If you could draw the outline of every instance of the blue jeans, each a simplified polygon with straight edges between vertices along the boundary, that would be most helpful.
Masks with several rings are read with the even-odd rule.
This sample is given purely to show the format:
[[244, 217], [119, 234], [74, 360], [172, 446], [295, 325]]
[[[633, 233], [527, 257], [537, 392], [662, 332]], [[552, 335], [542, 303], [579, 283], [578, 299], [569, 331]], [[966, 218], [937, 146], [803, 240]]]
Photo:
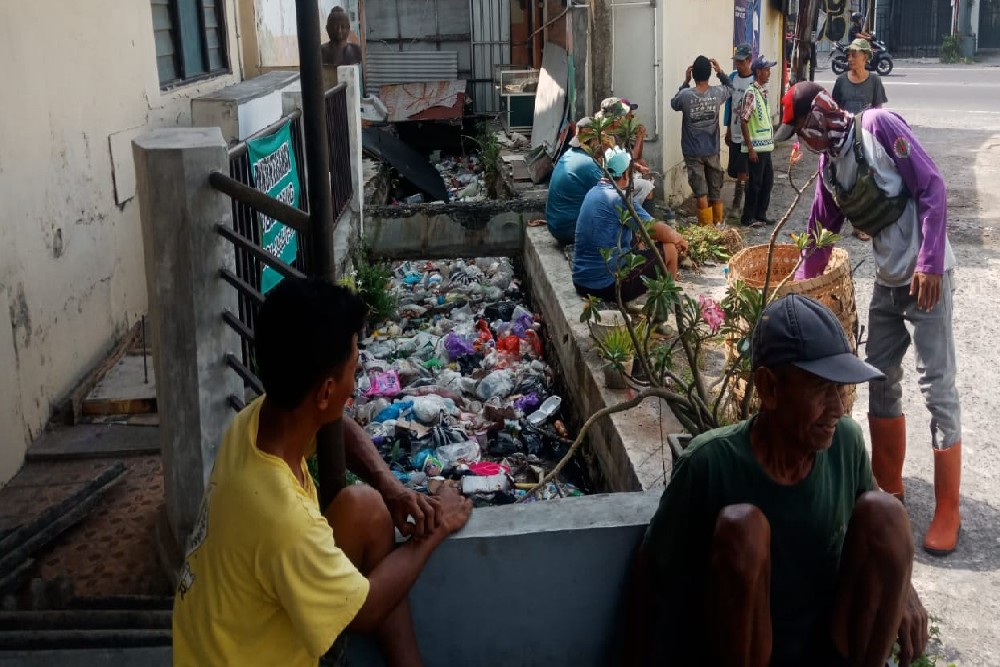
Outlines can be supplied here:
[[[877, 417], [893, 418], [903, 415], [901, 382], [903, 375], [902, 360], [911, 340], [915, 348], [918, 382], [927, 408], [931, 414], [932, 446], [936, 449], [947, 449], [961, 440], [960, 410], [959, 395], [955, 383], [957, 368], [952, 326], [954, 280], [953, 271], [948, 271], [943, 275], [940, 300], [931, 311], [918, 310], [916, 296], [909, 296], [909, 286], [891, 287], [875, 284], [869, 311], [867, 352], [867, 362], [884, 372], [887, 379], [869, 382], [870, 398], [869, 413]], [[906, 326], [908, 322], [912, 327], [912, 338]]]

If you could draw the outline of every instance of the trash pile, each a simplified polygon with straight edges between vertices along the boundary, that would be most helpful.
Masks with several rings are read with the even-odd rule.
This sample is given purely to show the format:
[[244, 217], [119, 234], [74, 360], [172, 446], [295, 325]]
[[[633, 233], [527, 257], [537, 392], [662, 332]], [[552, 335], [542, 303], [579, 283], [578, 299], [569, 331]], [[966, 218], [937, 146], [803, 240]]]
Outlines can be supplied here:
[[[360, 368], [353, 417], [366, 429], [399, 480], [417, 491], [434, 492], [440, 484], [453, 485], [480, 506], [512, 503], [541, 481], [547, 470], [567, 452], [571, 441], [559, 415], [562, 399], [552, 393], [552, 368], [544, 361], [539, 319], [527, 309], [511, 261], [503, 257], [400, 263], [394, 266], [391, 289], [398, 298], [398, 321], [385, 323], [360, 342]], [[535, 500], [583, 494], [579, 488], [558, 478], [534, 495]]]
[[442, 158], [440, 150], [434, 150], [429, 157], [429, 161], [441, 175], [448, 189], [450, 201], [461, 201], [466, 202], [481, 201], [488, 198], [483, 173], [478, 156], [474, 155], [465, 157], [446, 157]]
[[[485, 183], [483, 165], [478, 155], [460, 156], [442, 156], [440, 149], [430, 153], [428, 160], [440, 174], [448, 189], [450, 201], [471, 202], [487, 200], [489, 197]], [[524, 151], [530, 147], [530, 141], [522, 134], [515, 132], [508, 134], [504, 132], [495, 132], [494, 137], [501, 151]], [[422, 199], [415, 196], [406, 199], [406, 203], [419, 203]]]

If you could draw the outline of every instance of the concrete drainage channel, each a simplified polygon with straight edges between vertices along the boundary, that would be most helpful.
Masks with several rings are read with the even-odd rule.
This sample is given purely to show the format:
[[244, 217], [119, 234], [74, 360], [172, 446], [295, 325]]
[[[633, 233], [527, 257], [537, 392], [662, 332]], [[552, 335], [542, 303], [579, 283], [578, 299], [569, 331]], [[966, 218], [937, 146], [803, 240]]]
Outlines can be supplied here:
[[[544, 199], [531, 198], [510, 201], [378, 208], [366, 217], [365, 238], [374, 256], [387, 259], [441, 259], [476, 256], [510, 256], [518, 266], [534, 310], [540, 314], [549, 335], [545, 359], [556, 368], [563, 387], [572, 389], [563, 393], [563, 411], [576, 427], [599, 409], [628, 398], [627, 392], [605, 389], [601, 369], [586, 327], [578, 321], [582, 302], [573, 290], [570, 263], [544, 227], [527, 227], [528, 220], [544, 217]], [[681, 429], [660, 399], [649, 399], [635, 409], [609, 417], [595, 425], [582, 452], [593, 489], [605, 492], [638, 491], [662, 486], [670, 471], [671, 453], [668, 436]]]
[[[410, 595], [415, 628], [424, 663], [430, 667], [464, 664], [489, 664], [598, 666], [616, 663], [620, 656], [624, 597], [636, 548], [655, 509], [671, 461], [667, 433], [679, 430], [671, 415], [652, 398], [633, 410], [610, 416], [593, 430], [583, 451], [592, 486], [606, 494], [476, 509], [467, 527], [444, 543], [432, 556]], [[527, 228], [527, 221], [544, 216], [544, 198], [506, 203], [431, 205], [380, 209], [366, 216], [365, 238], [376, 256], [393, 259], [505, 256], [515, 258], [534, 310], [542, 316], [549, 340], [544, 358], [562, 373], [563, 409], [575, 427], [596, 410], [627, 398], [626, 392], [608, 392], [586, 328], [579, 321], [581, 303], [572, 286], [569, 262], [544, 227]], [[348, 665], [383, 665], [375, 645], [365, 637], [351, 637], [348, 643]], [[453, 220], [443, 210], [461, 206], [476, 224]]]

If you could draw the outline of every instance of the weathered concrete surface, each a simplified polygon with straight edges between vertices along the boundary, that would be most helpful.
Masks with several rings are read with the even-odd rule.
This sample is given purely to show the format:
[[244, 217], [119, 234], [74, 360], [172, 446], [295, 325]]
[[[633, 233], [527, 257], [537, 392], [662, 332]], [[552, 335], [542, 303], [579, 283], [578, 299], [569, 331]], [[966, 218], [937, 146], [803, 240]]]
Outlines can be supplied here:
[[517, 256], [521, 254], [523, 230], [529, 220], [544, 217], [545, 200], [531, 199], [467, 203], [431, 204], [400, 207], [379, 207], [366, 210], [364, 237], [374, 254], [391, 259], [442, 258], [467, 256], [472, 252], [480, 256]]
[[[572, 285], [571, 268], [562, 250], [544, 227], [526, 229], [524, 256], [525, 273], [535, 309], [542, 314], [566, 386], [573, 389], [566, 398], [579, 424], [599, 409], [628, 399], [632, 392], [608, 390], [604, 385], [602, 366], [586, 325], [578, 321], [584, 304]], [[668, 433], [681, 431], [679, 424], [661, 400], [650, 398], [632, 410], [614, 414], [594, 425], [583, 453], [595, 482], [604, 491], [629, 491], [661, 486], [670, 473], [671, 458], [667, 437]]]
[[[621, 649], [623, 599], [634, 553], [659, 500], [659, 493], [625, 493], [574, 498], [475, 510], [467, 526], [436, 549], [410, 595], [414, 622], [424, 664], [428, 667], [464, 665], [490, 665], [598, 667], [616, 663], [614, 652]], [[349, 643], [349, 665], [363, 667], [383, 664], [372, 644], [354, 636]]]
[[159, 412], [170, 417], [160, 427], [166, 507], [175, 544], [183, 545], [195, 521], [204, 488], [214, 462], [215, 450], [232, 415], [226, 399], [230, 395], [242, 396], [242, 380], [224, 364], [225, 353], [239, 349], [240, 338], [221, 318], [222, 311], [238, 312], [237, 293], [219, 278], [220, 268], [234, 266], [234, 247], [215, 232], [216, 222], [231, 226], [231, 203], [228, 197], [210, 187], [207, 177], [212, 170], [228, 171], [227, 147], [218, 128], [158, 129], [133, 142], [142, 226], [152, 342]]
[[109, 667], [129, 667], [133, 666], [152, 667], [169, 667], [172, 663], [172, 654], [171, 647], [159, 647], [63, 650], [31, 651], [0, 651], [0, 667], [91, 667], [98, 665]]
[[282, 113], [282, 90], [296, 82], [299, 76], [297, 72], [274, 71], [195, 98], [191, 100], [192, 127], [219, 127], [227, 143], [234, 143], [278, 120]]

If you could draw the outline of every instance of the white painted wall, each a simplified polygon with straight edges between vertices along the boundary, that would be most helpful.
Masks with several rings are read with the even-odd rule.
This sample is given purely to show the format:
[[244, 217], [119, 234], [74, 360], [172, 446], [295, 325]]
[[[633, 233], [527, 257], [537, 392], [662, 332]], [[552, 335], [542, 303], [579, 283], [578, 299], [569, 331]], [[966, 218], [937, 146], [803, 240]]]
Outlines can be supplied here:
[[[636, 59], [637, 52], [646, 49], [641, 45], [614, 43], [614, 95], [632, 99], [638, 97], [656, 100], [656, 114], [644, 113], [642, 104], [637, 112], [650, 129], [656, 128], [658, 139], [644, 150], [647, 161], [664, 175], [664, 196], [675, 199], [691, 195], [684, 171], [680, 145], [681, 113], [670, 109], [670, 101], [684, 79], [686, 69], [699, 54], [716, 59], [728, 73], [732, 69], [733, 31], [733, 0], [685, 0], [681, 2], [657, 2], [655, 12], [658, 40], [657, 61], [651, 64]], [[783, 42], [781, 31], [781, 14], [765, 3], [762, 9], [761, 44], [763, 53], [773, 60], [780, 60]], [[774, 67], [769, 94], [774, 112], [778, 112], [782, 74], [779, 67]], [[728, 160], [723, 146], [723, 164]], [[644, 11], [629, 8], [628, 12]]]
[[[298, 51], [295, 0], [239, 0], [240, 10], [243, 15], [241, 22], [243, 32], [249, 37], [244, 44], [244, 51], [249, 77], [259, 72], [277, 68], [298, 68]], [[325, 27], [329, 12], [336, 6], [344, 7], [351, 21], [353, 35], [348, 40], [360, 44], [359, 0], [319, 0], [321, 41], [325, 43], [328, 39]]]
[[235, 24], [235, 0], [226, 0], [230, 65], [235, 73], [162, 93], [157, 77], [150, 5], [147, 0], [89, 0], [84, 3], [38, 0], [31, 2], [0, 2], [0, 80], [7, 92], [0, 122], [0, 215], [4, 238], [0, 246], [0, 487], [20, 468], [28, 442], [40, 433], [53, 407], [103, 356], [111, 346], [146, 310], [146, 293], [138, 205], [135, 199], [131, 139], [148, 128], [190, 125], [190, 97], [236, 82], [241, 69]]

